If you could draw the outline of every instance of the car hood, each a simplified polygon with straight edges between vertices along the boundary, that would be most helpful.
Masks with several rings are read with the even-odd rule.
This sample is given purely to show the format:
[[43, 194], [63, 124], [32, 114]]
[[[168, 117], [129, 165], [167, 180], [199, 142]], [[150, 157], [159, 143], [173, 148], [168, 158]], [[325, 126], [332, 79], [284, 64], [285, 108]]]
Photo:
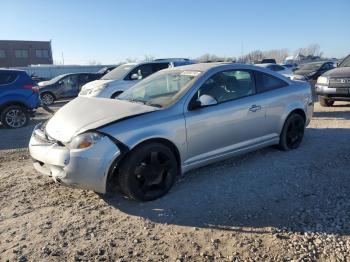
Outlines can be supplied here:
[[43, 81], [38, 83], [39, 88], [49, 86], [54, 84], [55, 83], [51, 83], [48, 81]]
[[89, 82], [83, 86], [81, 90], [91, 89], [100, 87], [101, 86], [112, 82], [115, 80], [95, 80], [91, 82]]
[[337, 68], [330, 70], [323, 74], [323, 76], [332, 77], [350, 77], [350, 67], [337, 67]]
[[298, 69], [300, 70], [295, 70], [294, 73], [296, 75], [306, 75], [313, 72], [315, 72], [318, 70], [307, 69], [309, 70], [302, 69]]
[[76, 135], [88, 130], [97, 128], [114, 121], [121, 120], [124, 118], [158, 110], [159, 108], [148, 106], [141, 104], [125, 101], [112, 99], [84, 97], [77, 97], [57, 111], [51, 119], [46, 123], [46, 132], [48, 136], [63, 143], [69, 142]]

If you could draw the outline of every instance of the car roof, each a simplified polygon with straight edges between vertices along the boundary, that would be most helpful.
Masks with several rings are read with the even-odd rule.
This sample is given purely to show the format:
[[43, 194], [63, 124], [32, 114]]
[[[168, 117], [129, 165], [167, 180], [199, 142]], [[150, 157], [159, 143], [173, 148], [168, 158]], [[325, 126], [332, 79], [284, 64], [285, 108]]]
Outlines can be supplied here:
[[290, 83], [290, 79], [287, 78], [282, 75], [264, 67], [252, 65], [250, 64], [236, 63], [228, 62], [217, 62], [213, 63], [200, 63], [181, 66], [164, 69], [161, 71], [167, 71], [165, 70], [174, 71], [180, 71], [178, 70], [185, 71], [195, 71], [206, 72], [212, 69], [233, 70], [237, 69], [238, 70], [245, 70], [243, 69], [250, 70], [261, 71], [261, 72], [269, 74], [282, 79], [287, 82]]
[[27, 71], [22, 70], [13, 69], [1, 68], [0, 68], [0, 71], [3, 72], [19, 72], [17, 73], [22, 72], [22, 73]]
[[77, 72], [75, 73], [69, 73], [58, 75], [56, 76], [66, 77], [64, 76], [73, 75], [88, 74], [96, 74], [98, 73], [88, 72]]
[[134, 62], [122, 64], [121, 66], [127, 65], [128, 66], [133, 66], [147, 64], [158, 64], [163, 63], [180, 62], [191, 62], [191, 60], [186, 59], [188, 60], [174, 58], [171, 58], [167, 59], [158, 59], [151, 61]]
[[[180, 67], [169, 68], [169, 70], [175, 70], [179, 69], [180, 70], [188, 70], [201, 71], [203, 72], [213, 68], [225, 65], [230, 65], [228, 64], [234, 65], [233, 63], [219, 62], [216, 62], [212, 63], [199, 63], [187, 65], [179, 66]], [[241, 65], [243, 65], [244, 64], [239, 64]], [[239, 65], [238, 64], [234, 64], [237, 65]]]

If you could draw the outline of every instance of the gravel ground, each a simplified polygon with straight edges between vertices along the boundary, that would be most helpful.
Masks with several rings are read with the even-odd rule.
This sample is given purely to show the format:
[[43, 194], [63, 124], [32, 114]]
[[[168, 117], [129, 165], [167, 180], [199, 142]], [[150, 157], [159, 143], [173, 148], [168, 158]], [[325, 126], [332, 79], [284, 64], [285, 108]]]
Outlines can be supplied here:
[[[19, 130], [0, 130], [0, 261], [89, 261], [93, 260], [108, 261], [337, 261], [350, 261], [350, 186], [349, 165], [350, 104], [337, 103], [335, 107], [323, 108], [316, 104], [314, 117], [306, 132], [304, 141], [298, 150], [284, 152], [269, 148], [238, 157], [190, 172], [178, 182], [168, 195], [153, 202], [139, 203], [126, 199], [119, 195], [103, 197], [92, 192], [66, 188], [53, 183], [50, 179], [39, 175], [33, 170], [26, 146], [34, 123], [27, 128]], [[47, 119], [47, 113], [41, 112], [37, 118]]]

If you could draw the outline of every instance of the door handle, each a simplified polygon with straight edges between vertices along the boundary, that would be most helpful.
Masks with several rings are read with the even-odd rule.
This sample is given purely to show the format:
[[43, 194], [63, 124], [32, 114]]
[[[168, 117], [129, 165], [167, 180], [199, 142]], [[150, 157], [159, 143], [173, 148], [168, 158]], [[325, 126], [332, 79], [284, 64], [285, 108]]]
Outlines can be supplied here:
[[261, 106], [259, 105], [252, 105], [249, 109], [249, 111], [253, 112], [257, 112], [257, 111], [261, 110]]

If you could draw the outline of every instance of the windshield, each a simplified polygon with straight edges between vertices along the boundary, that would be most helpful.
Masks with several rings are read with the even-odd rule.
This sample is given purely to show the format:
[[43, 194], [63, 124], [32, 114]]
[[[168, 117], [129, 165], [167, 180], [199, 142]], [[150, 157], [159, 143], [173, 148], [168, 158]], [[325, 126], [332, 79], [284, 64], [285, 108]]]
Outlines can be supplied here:
[[305, 64], [300, 66], [300, 69], [305, 70], [318, 70], [323, 64], [323, 62], [319, 63], [315, 63]]
[[339, 66], [340, 67], [350, 67], [350, 55], [344, 59]]
[[125, 75], [126, 74], [133, 68], [134, 68], [135, 65], [125, 64], [127, 65], [122, 65], [109, 72], [100, 79], [105, 80], [122, 80]]
[[53, 78], [52, 79], [47, 81], [47, 84], [52, 84], [57, 82], [62, 79], [62, 78], [66, 76], [67, 75], [61, 75], [57, 76]]
[[161, 72], [157, 73], [146, 79], [142, 81], [120, 95], [117, 99], [146, 104], [147, 105], [163, 108], [168, 106], [178, 100], [178, 99], [184, 92], [188, 86], [201, 72], [197, 71], [172, 71]]

